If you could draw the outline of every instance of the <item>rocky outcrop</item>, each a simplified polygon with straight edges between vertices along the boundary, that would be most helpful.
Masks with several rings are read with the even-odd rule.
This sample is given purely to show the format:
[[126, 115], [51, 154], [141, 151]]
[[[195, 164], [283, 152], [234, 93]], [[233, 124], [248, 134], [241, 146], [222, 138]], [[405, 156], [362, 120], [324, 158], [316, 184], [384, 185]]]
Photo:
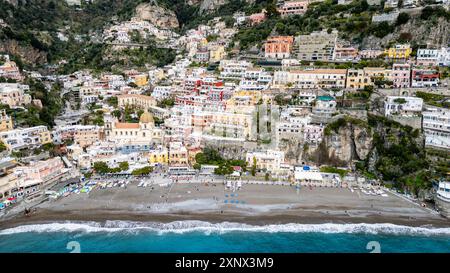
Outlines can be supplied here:
[[20, 56], [21, 60], [26, 63], [31, 65], [42, 64], [47, 63], [47, 53], [38, 50], [30, 46], [22, 46], [15, 40], [6, 40], [4, 41], [0, 41], [0, 52], [5, 52], [12, 55]]
[[349, 118], [343, 118], [331, 124], [325, 129], [324, 138], [318, 148], [310, 158], [318, 164], [326, 164], [338, 166], [350, 166], [354, 160], [358, 161], [366, 159], [372, 149], [372, 145], [373, 139], [371, 130], [365, 121]]
[[361, 46], [363, 48], [381, 48], [388, 45], [390, 41], [397, 40], [401, 35], [405, 37], [410, 37], [412, 42], [419, 44], [429, 44], [436, 47], [446, 46], [450, 38], [450, 32], [447, 30], [450, 29], [450, 21], [448, 21], [444, 18], [438, 18], [436, 23], [431, 20], [425, 21], [415, 17], [395, 31], [382, 38], [378, 38], [374, 36], [369, 36], [364, 39]]
[[221, 6], [228, 2], [226, 1], [228, 0], [203, 0], [200, 5], [199, 12], [202, 13], [213, 11], [217, 9]]
[[140, 20], [144, 20], [150, 22], [157, 27], [165, 29], [174, 29], [179, 27], [179, 23], [176, 16], [175, 12], [171, 10], [163, 8], [163, 7], [148, 3], [144, 3], [136, 6], [136, 13], [135, 17]]

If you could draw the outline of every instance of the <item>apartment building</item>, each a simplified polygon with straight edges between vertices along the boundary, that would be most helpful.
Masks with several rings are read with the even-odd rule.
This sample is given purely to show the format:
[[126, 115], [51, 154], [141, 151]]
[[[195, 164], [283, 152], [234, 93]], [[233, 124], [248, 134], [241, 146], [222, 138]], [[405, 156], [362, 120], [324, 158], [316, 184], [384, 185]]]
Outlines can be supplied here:
[[282, 17], [293, 15], [300, 15], [304, 14], [307, 10], [308, 8], [309, 0], [306, 0], [302, 1], [286, 1], [278, 8], [278, 12], [280, 13]]
[[255, 159], [256, 161], [256, 169], [272, 173], [276, 173], [281, 171], [282, 164], [284, 160], [285, 155], [283, 151], [271, 150], [267, 150], [265, 151], [247, 152], [246, 157], [246, 161], [249, 167], [253, 166]]
[[1, 132], [0, 133], [0, 139], [7, 147], [11, 151], [15, 151], [26, 148], [31, 148], [38, 147], [44, 144], [52, 142], [52, 138], [46, 126], [37, 126], [35, 127], [25, 128], [21, 129], [17, 129]]
[[386, 49], [385, 49], [384, 53], [388, 59], [407, 59], [409, 58], [411, 53], [412, 53], [412, 49], [409, 44], [398, 44], [393, 47]]
[[220, 63], [219, 67], [220, 73], [220, 78], [225, 79], [236, 79], [240, 80], [244, 75], [246, 73], [247, 69], [252, 67], [253, 66], [250, 62], [246, 61], [230, 60], [221, 60]]
[[294, 87], [307, 89], [324, 88], [345, 88], [346, 84], [346, 79], [347, 69], [311, 69], [307, 70], [276, 71], [274, 74], [274, 86], [283, 86], [291, 83]]
[[32, 99], [30, 95], [25, 93], [25, 92], [29, 90], [29, 86], [27, 85], [23, 85], [16, 83], [0, 83], [0, 103], [9, 105], [12, 109], [14, 107], [26, 105], [31, 103]]
[[450, 149], [450, 110], [445, 108], [431, 107], [427, 107], [422, 113], [423, 117], [423, 122], [422, 124], [425, 136], [425, 145], [428, 146], [447, 149]]
[[144, 95], [136, 94], [128, 94], [124, 95], [121, 95], [117, 96], [118, 100], [118, 106], [121, 107], [127, 107], [125, 106], [133, 107], [137, 107], [143, 109], [147, 109], [153, 106], [156, 106], [156, 101], [154, 97]]
[[289, 58], [292, 50], [292, 47], [294, 39], [293, 36], [275, 36], [273, 37], [269, 37], [266, 42], [265, 45], [265, 57], [269, 59], [280, 59]]
[[334, 55], [338, 33], [337, 31], [333, 31], [329, 33], [325, 30], [318, 32], [314, 32], [308, 35], [300, 35], [295, 38], [295, 44], [297, 56], [298, 59], [306, 61], [330, 61], [334, 60]]
[[409, 88], [410, 86], [411, 69], [409, 64], [404, 64], [394, 63], [392, 69], [392, 71], [390, 75], [390, 80], [392, 80], [394, 88]]
[[399, 115], [405, 117], [418, 116], [422, 111], [423, 103], [423, 99], [415, 97], [397, 96], [387, 96], [384, 103], [385, 107], [385, 116]]
[[440, 75], [438, 71], [434, 70], [418, 69], [414, 69], [412, 70], [411, 83], [411, 87], [438, 87]]
[[8, 114], [7, 116], [6, 109], [5, 111], [4, 109], [0, 111], [0, 132], [8, 131], [13, 129], [13, 123], [12, 119]]

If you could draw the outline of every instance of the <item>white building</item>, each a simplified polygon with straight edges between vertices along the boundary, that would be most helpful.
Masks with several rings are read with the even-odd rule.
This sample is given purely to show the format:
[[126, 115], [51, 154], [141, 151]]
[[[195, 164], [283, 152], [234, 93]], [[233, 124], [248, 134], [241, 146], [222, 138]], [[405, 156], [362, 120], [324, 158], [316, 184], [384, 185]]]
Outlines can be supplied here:
[[247, 61], [229, 60], [221, 60], [220, 63], [219, 67], [220, 73], [220, 78], [227, 79], [239, 79], [243, 78], [247, 70], [247, 69], [252, 67], [251, 63]]
[[312, 109], [312, 113], [316, 116], [324, 118], [328, 118], [332, 117], [333, 114], [336, 113], [336, 108], [337, 104], [335, 99], [329, 96], [318, 96], [315, 104]]
[[170, 86], [155, 86], [154, 90], [153, 88], [152, 97], [153, 97], [158, 100], [170, 97], [171, 96], [173, 92], [173, 88]]
[[440, 51], [437, 49], [418, 49], [417, 51], [416, 64], [420, 66], [433, 66], [437, 65], [439, 59]]
[[408, 116], [414, 116], [420, 114], [422, 111], [423, 99], [415, 97], [391, 96], [387, 96], [385, 100], [385, 116], [399, 115], [407, 117]]
[[427, 109], [422, 113], [423, 117], [423, 128], [425, 136], [425, 146], [432, 146], [440, 148], [450, 149], [450, 111], [449, 109], [433, 107], [427, 107]]
[[280, 151], [270, 150], [260, 152], [247, 152], [246, 157], [246, 161], [248, 164], [248, 166], [253, 166], [254, 162], [254, 159], [256, 159], [256, 165], [257, 169], [267, 171], [272, 173], [276, 173], [281, 171], [281, 166], [284, 161], [284, 156], [285, 158], [284, 152]]
[[8, 131], [0, 132], [0, 140], [7, 146], [9, 150], [19, 150], [25, 148], [32, 148], [40, 146], [40, 145], [52, 142], [50, 134], [46, 126], [38, 126], [34, 127], [21, 129], [16, 129]]

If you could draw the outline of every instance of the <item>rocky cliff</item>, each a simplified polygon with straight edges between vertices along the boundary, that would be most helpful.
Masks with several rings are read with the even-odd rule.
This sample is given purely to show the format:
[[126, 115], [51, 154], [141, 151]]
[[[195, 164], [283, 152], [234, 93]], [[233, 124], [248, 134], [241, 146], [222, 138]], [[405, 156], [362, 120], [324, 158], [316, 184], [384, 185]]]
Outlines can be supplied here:
[[24, 63], [31, 65], [36, 65], [43, 64], [47, 62], [47, 53], [36, 49], [30, 46], [23, 46], [19, 44], [16, 40], [5, 40], [0, 42], [0, 52], [5, 52], [9, 54], [19, 56]]
[[372, 148], [373, 137], [371, 129], [365, 121], [347, 117], [339, 119], [335, 122], [328, 125], [325, 130], [323, 140], [317, 149], [310, 154], [310, 157], [319, 164], [326, 164], [340, 166], [350, 166], [353, 161], [365, 160]]
[[139, 20], [143, 20], [151, 22], [154, 25], [160, 28], [167, 29], [174, 29], [179, 27], [179, 23], [176, 16], [175, 12], [171, 10], [149, 3], [144, 3], [136, 6], [136, 16]]

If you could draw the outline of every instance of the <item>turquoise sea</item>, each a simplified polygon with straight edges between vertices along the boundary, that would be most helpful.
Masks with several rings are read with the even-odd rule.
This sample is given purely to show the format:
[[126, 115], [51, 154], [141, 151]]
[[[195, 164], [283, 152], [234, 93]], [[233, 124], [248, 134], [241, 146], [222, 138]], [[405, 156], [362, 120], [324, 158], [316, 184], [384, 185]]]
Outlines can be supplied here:
[[292, 224], [256, 226], [234, 223], [224, 223], [214, 224], [198, 221], [181, 221], [163, 224], [159, 223], [145, 223], [114, 221], [104, 223], [84, 222], [80, 223], [68, 222], [37, 225], [26, 225], [0, 231], [0, 252], [41, 253], [67, 253], [72, 252], [93, 253], [152, 253], [205, 252], [209, 253], [222, 252], [228, 253], [251, 252], [306, 253], [367, 253], [374, 251], [385, 253], [420, 253], [424, 252], [443, 253], [450, 253], [450, 228], [412, 227], [401, 226], [390, 224], [320, 224], [316, 225]]

